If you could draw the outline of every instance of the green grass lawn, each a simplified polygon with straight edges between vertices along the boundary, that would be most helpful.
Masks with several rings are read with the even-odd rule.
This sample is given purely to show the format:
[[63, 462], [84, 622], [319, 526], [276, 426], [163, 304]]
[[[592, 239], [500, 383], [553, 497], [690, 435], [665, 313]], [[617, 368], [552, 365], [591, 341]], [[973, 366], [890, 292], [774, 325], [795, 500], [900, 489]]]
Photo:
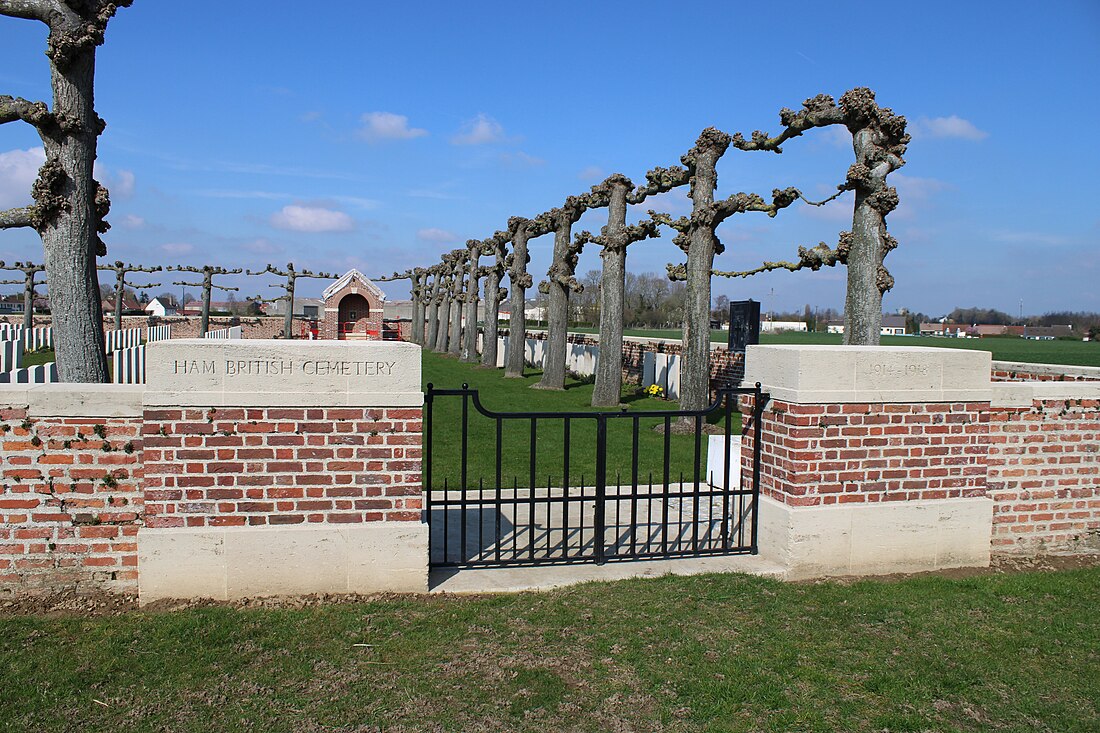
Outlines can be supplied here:
[[[935, 337], [905, 336], [882, 337], [882, 345], [932, 347], [991, 351], [993, 360], [1085, 366], [1100, 366], [1100, 343], [1062, 340], [1048, 341], [1033, 341], [1015, 337], [991, 337], [979, 339], [962, 339]], [[761, 344], [840, 344], [843, 338], [841, 334], [787, 332], [787, 333], [761, 335]], [[680, 340], [682, 333], [678, 330], [634, 330], [628, 329], [624, 335], [646, 338], [658, 338]], [[728, 343], [728, 331], [715, 330], [711, 335], [711, 342]], [[578, 327], [570, 330], [582, 333], [596, 333], [597, 329]]]
[[[479, 390], [482, 406], [494, 412], [523, 411], [595, 411], [590, 405], [593, 384], [567, 378], [565, 391], [547, 391], [530, 389], [541, 378], [541, 372], [529, 368], [524, 379], [504, 379], [502, 369], [483, 369], [425, 350], [423, 360], [423, 382], [439, 388], [458, 389], [464, 382]], [[460, 480], [461, 432], [461, 397], [439, 397], [434, 404], [433, 433], [433, 487], [456, 486]], [[469, 408], [468, 485], [476, 486], [481, 478], [487, 487], [495, 485], [496, 421], [479, 414], [471, 402]], [[564, 473], [565, 421], [561, 419], [539, 419], [536, 426], [536, 478], [538, 486], [561, 486]], [[512, 420], [502, 423], [503, 485], [524, 487], [530, 484], [530, 420]], [[596, 428], [594, 419], [574, 419], [570, 421], [570, 486], [594, 484]], [[633, 418], [618, 418], [608, 421], [607, 438], [608, 482], [620, 476], [623, 483], [630, 484], [633, 459]], [[665, 435], [653, 431], [664, 417], [639, 418], [639, 480], [647, 484], [650, 470], [659, 483], [664, 463]], [[678, 481], [682, 470], [685, 480], [692, 480], [695, 441], [692, 436], [670, 435], [671, 481]], [[626, 387], [622, 400], [629, 414], [642, 411], [668, 411], [678, 409], [678, 403], [641, 396], [636, 388]], [[735, 434], [740, 431], [740, 414], [733, 412], [731, 427]], [[706, 449], [704, 440], [700, 458], [700, 471], [705, 471]], [[708, 419], [714, 424], [725, 418], [718, 411]]]
[[30, 352], [24, 352], [23, 361], [24, 367], [35, 366], [55, 361], [55, 351], [52, 349], [41, 349], [41, 350]]
[[11, 731], [537, 731], [1002, 731], [1096, 732], [1100, 718], [1100, 567], [1063, 572], [981, 576], [958, 580], [925, 576], [896, 581], [788, 584], [740, 575], [713, 575], [596, 583], [554, 591], [501, 596], [406, 596], [301, 608], [237, 609], [217, 606], [101, 617], [59, 616], [0, 617], [0, 730]]

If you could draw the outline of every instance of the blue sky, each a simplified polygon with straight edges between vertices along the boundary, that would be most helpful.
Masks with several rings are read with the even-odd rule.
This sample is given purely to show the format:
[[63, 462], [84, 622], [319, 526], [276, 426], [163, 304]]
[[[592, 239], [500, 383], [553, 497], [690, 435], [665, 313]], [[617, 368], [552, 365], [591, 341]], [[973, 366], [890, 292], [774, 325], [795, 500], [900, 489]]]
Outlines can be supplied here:
[[[1100, 2], [929, 2], [908, 4], [790, 3], [767, 6], [715, 2], [325, 3], [322, 12], [303, 13], [301, 4], [138, 0], [113, 20], [97, 61], [97, 111], [109, 124], [99, 146], [100, 176], [113, 191], [108, 258], [151, 264], [210, 264], [258, 269], [268, 262], [339, 272], [356, 266], [370, 276], [436, 261], [439, 253], [504, 228], [509, 215], [534, 216], [618, 171], [641, 183], [648, 168], [676, 164], [703, 128], [778, 131], [778, 111], [819, 93], [839, 94], [861, 84], [877, 91], [879, 102], [908, 117], [914, 138], [903, 169], [891, 177], [904, 203], [888, 220], [901, 245], [886, 261], [897, 282], [884, 304], [939, 315], [961, 305], [1038, 313], [1065, 309], [1100, 311], [1100, 144], [1093, 123], [1100, 115], [1095, 75], [1100, 66]], [[781, 156], [730, 150], [719, 163], [719, 195], [797, 185], [810, 197], [829, 195], [851, 162], [850, 142], [828, 129], [789, 142]], [[750, 214], [732, 218], [718, 232], [728, 248], [715, 267], [731, 271], [793, 256], [797, 246], [829, 242], [850, 225], [850, 201], [843, 199], [821, 210], [795, 205], [774, 219]], [[843, 306], [845, 274], [842, 269], [715, 281], [715, 294], [762, 299], [766, 309]], [[0, 94], [49, 99], [44, 26], [3, 17], [0, 21]], [[0, 125], [0, 208], [25, 204], [42, 153], [29, 126]], [[665, 235], [631, 247], [630, 270], [660, 271], [683, 256]], [[0, 231], [0, 260], [41, 259], [40, 243], [32, 231]], [[646, 204], [677, 215], [689, 211], [685, 188]], [[545, 274], [553, 237], [532, 240], [532, 273]], [[261, 292], [269, 279], [226, 278], [246, 294]], [[575, 229], [599, 230], [607, 212], [589, 212]], [[583, 253], [578, 272], [600, 268], [597, 249]], [[390, 298], [408, 297], [404, 283], [388, 283]], [[319, 294], [324, 282], [302, 285], [300, 294]]]

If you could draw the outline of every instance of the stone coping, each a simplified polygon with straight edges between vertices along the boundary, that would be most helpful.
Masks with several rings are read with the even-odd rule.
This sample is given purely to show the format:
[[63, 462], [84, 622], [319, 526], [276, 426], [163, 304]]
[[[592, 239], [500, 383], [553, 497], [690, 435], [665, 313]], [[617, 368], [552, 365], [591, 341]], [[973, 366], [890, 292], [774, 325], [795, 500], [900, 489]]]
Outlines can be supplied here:
[[1033, 363], [1002, 361], [995, 361], [991, 363], [994, 371], [1017, 372], [1040, 375], [1083, 377], [1100, 381], [1100, 367], [1071, 365]]
[[760, 382], [773, 399], [802, 404], [841, 403], [905, 403], [988, 402], [992, 399], [991, 354], [983, 351], [967, 351], [928, 347], [817, 345], [750, 345], [747, 350], [744, 383]]
[[1030, 382], [993, 382], [992, 407], [1030, 407], [1035, 400], [1072, 400], [1081, 399], [1100, 400], [1100, 382], [1081, 381], [1083, 382], [1034, 381]]
[[137, 417], [142, 414], [145, 385], [52, 383], [39, 385], [20, 384], [16, 385], [0, 385], [0, 405], [28, 408], [28, 413], [35, 417]]

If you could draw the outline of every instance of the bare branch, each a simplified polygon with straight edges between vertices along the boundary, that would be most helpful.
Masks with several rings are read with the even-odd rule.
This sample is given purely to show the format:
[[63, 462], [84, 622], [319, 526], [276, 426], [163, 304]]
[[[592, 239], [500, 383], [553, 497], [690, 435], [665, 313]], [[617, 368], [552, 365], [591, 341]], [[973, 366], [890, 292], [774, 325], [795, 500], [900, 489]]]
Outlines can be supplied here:
[[50, 14], [53, 10], [55, 4], [44, 0], [0, 0], [0, 15], [31, 20], [38, 20], [48, 24]]
[[803, 102], [803, 109], [798, 112], [785, 108], [780, 111], [780, 121], [786, 127], [778, 136], [771, 137], [766, 133], [758, 130], [753, 132], [751, 141], [746, 141], [741, 133], [736, 133], [732, 139], [732, 144], [739, 149], [749, 151], [761, 150], [782, 153], [781, 145], [789, 139], [800, 136], [807, 130], [833, 124], [846, 124], [844, 112], [838, 108], [830, 95], [818, 95]]
[[766, 262], [760, 267], [751, 270], [741, 271], [724, 271], [712, 270], [713, 275], [731, 278], [736, 277], [746, 277], [763, 272], [782, 269], [793, 272], [803, 269], [809, 269], [815, 272], [825, 265], [831, 267], [844, 262], [842, 255], [839, 251], [830, 248], [823, 242], [810, 249], [800, 246], [798, 250], [799, 262], [778, 261], [774, 262]]
[[6, 123], [18, 120], [22, 120], [41, 130], [54, 124], [55, 120], [45, 103], [40, 101], [32, 102], [22, 98], [0, 95], [0, 124]]
[[666, 192], [672, 189], [689, 183], [690, 179], [689, 171], [679, 166], [674, 166], [669, 168], [657, 167], [646, 173], [647, 185], [640, 185], [627, 199], [628, 204], [638, 204], [644, 201], [648, 196]]
[[0, 211], [0, 229], [16, 228], [23, 227], [34, 227], [34, 207], [24, 207]]

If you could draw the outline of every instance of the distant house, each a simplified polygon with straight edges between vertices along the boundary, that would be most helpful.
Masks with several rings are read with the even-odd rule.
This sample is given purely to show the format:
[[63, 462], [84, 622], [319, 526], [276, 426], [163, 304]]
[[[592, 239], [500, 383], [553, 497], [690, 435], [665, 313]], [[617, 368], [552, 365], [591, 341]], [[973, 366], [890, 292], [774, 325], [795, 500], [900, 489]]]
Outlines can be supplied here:
[[[131, 311], [143, 311], [142, 305], [133, 297], [128, 293], [123, 296], [121, 308], [124, 313]], [[113, 296], [103, 300], [101, 303], [102, 312], [105, 314], [109, 313], [113, 315], [115, 308], [115, 299]]]
[[9, 295], [0, 297], [0, 314], [21, 314], [24, 310], [23, 295]]
[[[880, 330], [880, 335], [906, 335], [906, 316], [900, 315], [883, 315]], [[845, 330], [843, 320], [827, 322], [827, 333], [834, 333], [843, 334]]]
[[154, 298], [145, 306], [144, 310], [148, 315], [161, 317], [176, 315], [176, 309], [164, 303], [158, 298]]

